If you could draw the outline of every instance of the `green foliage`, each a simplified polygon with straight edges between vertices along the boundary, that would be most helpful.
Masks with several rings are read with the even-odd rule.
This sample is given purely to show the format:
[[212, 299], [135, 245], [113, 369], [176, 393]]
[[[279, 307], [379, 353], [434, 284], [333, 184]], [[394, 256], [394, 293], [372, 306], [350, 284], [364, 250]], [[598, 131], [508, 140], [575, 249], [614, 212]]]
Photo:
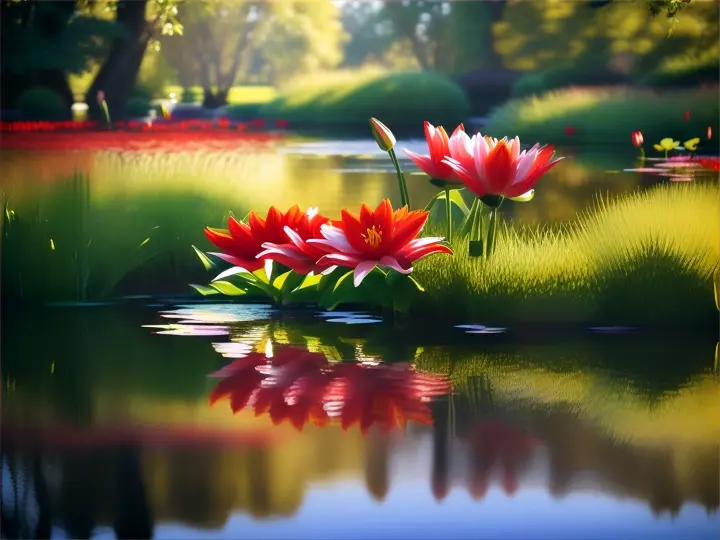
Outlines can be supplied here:
[[416, 315], [495, 325], [531, 323], [661, 325], [705, 326], [717, 318], [713, 303], [712, 274], [720, 260], [720, 230], [712, 225], [720, 214], [717, 185], [664, 185], [650, 191], [601, 202], [574, 225], [561, 229], [519, 230], [511, 226], [504, 227], [494, 255], [489, 259], [470, 259], [466, 239], [454, 241], [455, 256], [429, 258], [419, 263], [414, 274], [425, 287], [426, 294], [411, 307]]
[[468, 102], [463, 90], [451, 80], [435, 73], [391, 73], [362, 71], [330, 74], [302, 79], [288, 86], [279, 97], [262, 108], [259, 114], [270, 119], [286, 119], [296, 126], [319, 127], [362, 128], [366, 130], [368, 119], [374, 116], [380, 118], [392, 129], [421, 125], [424, 119], [436, 124], [455, 125], [464, 120], [469, 110]]
[[51, 90], [40, 87], [36, 87], [25, 91], [21, 95], [18, 100], [18, 108], [22, 110], [24, 119], [29, 120], [41, 120], [56, 121], [67, 120], [71, 118], [71, 113], [70, 104], [66, 103], [62, 96]]
[[639, 78], [638, 83], [645, 86], [660, 88], [678, 88], [683, 87], [690, 88], [705, 84], [710, 85], [716, 85], [720, 84], [720, 65], [716, 59], [712, 59], [708, 62], [704, 63], [689, 63], [685, 66], [681, 66], [675, 69], [659, 69], [652, 73], [643, 77]]
[[[630, 143], [629, 136], [633, 131], [641, 130], [647, 143], [671, 136], [683, 140], [702, 136], [710, 125], [716, 134], [719, 128], [720, 108], [714, 89], [657, 93], [624, 89], [560, 89], [537, 97], [512, 100], [492, 112], [488, 129], [491, 134], [502, 136], [510, 134], [519, 135], [522, 139], [557, 143]], [[575, 127], [575, 133], [570, 136], [564, 132], [567, 126]], [[691, 111], [690, 121], [683, 120], [685, 111]]]
[[203, 89], [199, 87], [187, 87], [182, 90], [180, 101], [187, 104], [194, 103], [201, 103], [203, 100]]
[[148, 116], [148, 113], [152, 107], [149, 100], [144, 97], [133, 97], [126, 102], [125, 111], [127, 116], [133, 118], [139, 118]]
[[623, 76], [604, 69], [598, 69], [597, 64], [589, 61], [583, 61], [575, 63], [558, 65], [544, 70], [527, 73], [520, 77], [513, 86], [512, 97], [522, 97], [541, 94], [547, 91], [575, 85], [580, 86], [597, 86], [622, 83], [627, 79]]

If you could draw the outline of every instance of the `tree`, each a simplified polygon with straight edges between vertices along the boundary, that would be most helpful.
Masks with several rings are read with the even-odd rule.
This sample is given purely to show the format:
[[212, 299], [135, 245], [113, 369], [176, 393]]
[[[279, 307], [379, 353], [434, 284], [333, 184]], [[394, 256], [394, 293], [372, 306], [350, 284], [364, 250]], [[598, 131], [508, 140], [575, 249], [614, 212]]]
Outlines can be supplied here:
[[646, 4], [640, 3], [612, 2], [598, 9], [583, 3], [558, 0], [533, 1], [508, 3], [504, 11], [503, 20], [494, 25], [493, 32], [497, 49], [507, 66], [522, 71], [542, 70], [563, 64], [579, 66], [592, 64], [593, 69], [618, 67], [628, 73], [652, 72], [665, 62], [710, 54], [718, 57], [718, 7], [716, 3], [695, 2], [685, 6], [681, 23], [669, 38], [667, 23], [661, 18], [649, 18]]
[[95, 37], [112, 37], [115, 33], [114, 24], [94, 17], [88, 12], [78, 12], [77, 5], [70, 1], [3, 0], [0, 4], [1, 29], [2, 107], [12, 107], [21, 93], [31, 87], [40, 86], [53, 90], [63, 97], [69, 107], [74, 101], [67, 79], [68, 73], [80, 73], [86, 69], [90, 61], [100, 59], [106, 52], [105, 42]]
[[278, 82], [294, 74], [337, 66], [342, 58], [342, 42], [345, 36], [339, 18], [339, 10], [330, 1], [313, 3], [288, 1], [277, 2], [236, 0], [206, 0], [196, 3], [188, 3], [179, 8], [184, 27], [184, 36], [163, 38], [163, 44], [168, 62], [177, 70], [181, 83], [186, 86], [200, 84], [204, 89], [206, 106], [219, 106], [225, 104], [230, 87], [255, 75]]
[[116, 10], [115, 22], [119, 27], [119, 33], [113, 40], [108, 56], [101, 66], [88, 92], [87, 100], [90, 112], [94, 116], [101, 115], [101, 110], [95, 97], [99, 91], [103, 92], [112, 118], [121, 118], [125, 116], [125, 106], [133, 91], [137, 81], [139, 70], [148, 47], [159, 31], [164, 35], [182, 34], [182, 26], [178, 23], [177, 18], [179, 0], [119, 0], [108, 4]]

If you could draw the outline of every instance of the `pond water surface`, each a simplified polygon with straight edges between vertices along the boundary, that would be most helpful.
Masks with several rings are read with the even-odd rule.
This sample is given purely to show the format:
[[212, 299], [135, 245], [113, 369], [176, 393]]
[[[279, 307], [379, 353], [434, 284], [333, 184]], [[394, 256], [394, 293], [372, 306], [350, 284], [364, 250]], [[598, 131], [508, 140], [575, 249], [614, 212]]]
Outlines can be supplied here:
[[595, 329], [576, 336], [519, 335], [454, 328], [423, 331], [397, 323], [351, 324], [372, 317], [355, 313], [273, 312], [269, 307], [202, 303], [162, 298], [126, 300], [110, 306], [58, 307], [3, 318], [2, 371], [3, 536], [10, 538], [241, 538], [628, 538], [711, 539], [718, 536], [720, 449], [717, 424], [720, 393], [713, 365], [714, 339], [693, 337], [659, 337], [625, 329]]
[[[328, 216], [398, 195], [391, 164], [372, 141], [314, 141], [294, 139], [167, 149], [159, 138], [138, 136], [133, 146], [89, 150], [1, 149], [3, 172], [0, 187], [7, 201], [2, 250], [2, 538], [628, 538], [707, 539], [719, 537], [720, 397], [715, 336], [652, 335], [633, 328], [597, 328], [570, 335], [486, 328], [471, 321], [460, 327], [414, 327], [403, 321], [384, 322], [364, 313], [275, 312], [268, 307], [198, 302], [185, 296], [188, 283], [208, 278], [191, 247], [207, 248], [202, 228], [223, 225], [229, 212], [317, 206]], [[563, 149], [558, 153], [572, 157], [545, 177], [532, 203], [503, 206], [505, 218], [527, 226], [566, 223], [588, 208], [597, 194], [635, 192], [663, 182], [700, 181], [671, 168], [638, 167], [633, 153]], [[410, 176], [410, 193], [417, 207], [436, 192], [422, 176]], [[398, 143], [422, 152], [422, 140]]]

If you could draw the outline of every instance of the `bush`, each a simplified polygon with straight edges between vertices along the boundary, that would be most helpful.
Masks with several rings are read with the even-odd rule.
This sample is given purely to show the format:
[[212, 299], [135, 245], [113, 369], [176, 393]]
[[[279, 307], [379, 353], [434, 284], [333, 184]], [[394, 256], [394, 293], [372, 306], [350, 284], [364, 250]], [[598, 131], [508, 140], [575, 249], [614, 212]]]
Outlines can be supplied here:
[[361, 128], [366, 130], [369, 117], [379, 117], [394, 130], [411, 125], [415, 130], [425, 119], [435, 124], [455, 125], [464, 120], [469, 110], [468, 99], [461, 87], [449, 79], [436, 74], [422, 72], [390, 73], [374, 72], [343, 72], [304, 79], [286, 88], [279, 97], [261, 108], [259, 113], [270, 120], [285, 119], [294, 126], [317, 127]]
[[522, 231], [510, 226], [503, 228], [495, 254], [488, 260], [469, 258], [467, 241], [454, 241], [455, 256], [435, 256], [419, 262], [415, 275], [427, 290], [412, 308], [416, 314], [439, 319], [497, 325], [548, 323], [614, 325], [680, 325], [705, 328], [718, 323], [713, 298], [712, 274], [720, 259], [720, 229], [714, 225], [720, 212], [716, 185], [663, 185], [653, 190], [624, 197], [610, 203], [602, 202], [574, 225], [563, 230]]
[[641, 85], [659, 88], [692, 88], [701, 85], [716, 85], [720, 84], [720, 66], [716, 63], [703, 65], [681, 70], [664, 70], [653, 73], [642, 78], [638, 81]]
[[[665, 137], [673, 137], [682, 141], [694, 137], [703, 137], [709, 125], [718, 134], [720, 110], [715, 89], [707, 89], [658, 93], [650, 91], [640, 91], [621, 88], [570, 88], [528, 98], [511, 100], [491, 113], [488, 132], [497, 136], [518, 135], [522, 138], [559, 144], [604, 143], [630, 145], [630, 132], [638, 130], [643, 132], [647, 150], [652, 154], [652, 144]], [[690, 110], [690, 120], [684, 120], [684, 114]], [[566, 133], [567, 127], [574, 127], [574, 133]]]
[[22, 93], [18, 99], [18, 108], [23, 111], [23, 119], [34, 121], [42, 120], [51, 121], [61, 121], [71, 119], [71, 104], [67, 103], [60, 94], [49, 89], [41, 87], [38, 87], [29, 89]]
[[146, 117], [152, 108], [151, 104], [146, 98], [140, 97], [133, 97], [126, 103], [125, 112], [128, 117], [135, 118]]
[[512, 97], [522, 97], [541, 94], [545, 92], [571, 86], [598, 86], [622, 84], [627, 82], [628, 77], [601, 69], [596, 69], [594, 64], [583, 62], [577, 64], [559, 66], [551, 69], [525, 74], [519, 78], [513, 86]]
[[204, 98], [204, 92], [202, 88], [198, 87], [187, 87], [182, 90], [181, 103], [191, 104], [201, 103]]

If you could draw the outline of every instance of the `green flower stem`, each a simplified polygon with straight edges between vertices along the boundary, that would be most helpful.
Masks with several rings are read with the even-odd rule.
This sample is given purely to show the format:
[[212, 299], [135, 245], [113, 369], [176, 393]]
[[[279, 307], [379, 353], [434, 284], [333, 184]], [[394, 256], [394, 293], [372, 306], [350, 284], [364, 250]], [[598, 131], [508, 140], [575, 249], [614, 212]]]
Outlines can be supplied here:
[[482, 240], [482, 230], [481, 226], [482, 220], [483, 203], [477, 198], [473, 203], [473, 209], [471, 233], [471, 240], [478, 241]]
[[405, 179], [402, 171], [398, 162], [397, 157], [393, 148], [391, 148], [388, 153], [392, 161], [396, 171], [401, 199], [401, 206], [408, 206], [408, 210], [410, 207], [410, 203], [409, 196]]
[[450, 195], [450, 189], [445, 189], [445, 198], [446, 220], [446, 238], [448, 243], [451, 243], [452, 239], [452, 211]]
[[111, 126], [111, 120], [107, 103], [104, 99], [101, 103], [101, 107], [102, 107], [105, 118], [106, 121], [108, 126]]
[[494, 251], [495, 245], [497, 225], [497, 216], [498, 208], [492, 208], [490, 212], [489, 226], [488, 229], [486, 245], [486, 257], [491, 256]]
[[641, 147], [639, 148], [640, 152], [640, 159], [644, 161], [646, 159], [646, 155], [643, 147]]

